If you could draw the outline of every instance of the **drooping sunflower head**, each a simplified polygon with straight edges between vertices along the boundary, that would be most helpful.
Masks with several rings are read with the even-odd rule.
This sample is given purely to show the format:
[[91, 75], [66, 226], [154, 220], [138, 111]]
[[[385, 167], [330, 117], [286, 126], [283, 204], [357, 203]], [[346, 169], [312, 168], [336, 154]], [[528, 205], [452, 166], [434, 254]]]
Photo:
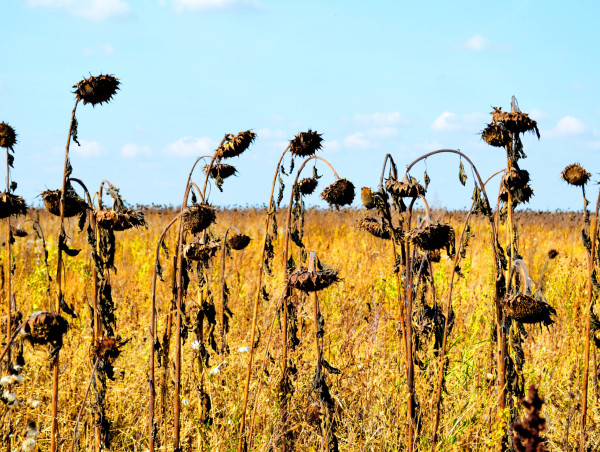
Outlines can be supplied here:
[[589, 181], [591, 174], [585, 170], [582, 166], [577, 163], [568, 166], [564, 169], [561, 175], [563, 180], [572, 185], [577, 186], [584, 186]]
[[83, 101], [84, 105], [90, 103], [94, 106], [105, 102], [109, 102], [116, 93], [119, 88], [120, 82], [115, 76], [107, 74], [96, 76], [92, 76], [77, 83], [77, 84], [72, 87], [76, 89], [74, 92], [79, 100]]
[[301, 157], [308, 157], [314, 155], [322, 146], [322, 135], [315, 131], [309, 129], [308, 131], [299, 133], [290, 143], [290, 150], [293, 155]]
[[219, 159], [230, 158], [238, 156], [248, 149], [250, 145], [256, 138], [256, 134], [250, 130], [240, 132], [236, 135], [230, 134], [226, 135], [225, 142], [217, 149], [216, 154]]
[[14, 129], [8, 124], [4, 122], [0, 122], [0, 146], [8, 149], [13, 150], [13, 147], [16, 143], [16, 134]]
[[338, 207], [352, 204], [355, 194], [354, 185], [346, 179], [338, 179], [332, 184], [326, 187], [321, 194], [321, 198], [325, 200], [330, 206]]

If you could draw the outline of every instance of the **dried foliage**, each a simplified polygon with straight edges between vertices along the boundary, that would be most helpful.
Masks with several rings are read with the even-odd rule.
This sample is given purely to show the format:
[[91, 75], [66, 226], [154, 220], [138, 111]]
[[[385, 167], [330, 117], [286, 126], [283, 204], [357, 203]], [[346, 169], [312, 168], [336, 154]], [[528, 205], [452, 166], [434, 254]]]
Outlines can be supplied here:
[[528, 398], [521, 400], [521, 404], [527, 409], [527, 416], [523, 421], [515, 422], [513, 425], [514, 434], [513, 441], [513, 446], [516, 452], [546, 452], [545, 440], [540, 436], [546, 426], [546, 420], [541, 416], [540, 412], [544, 401], [539, 397], [537, 388], [532, 384], [528, 391]]
[[90, 103], [94, 106], [105, 102], [109, 102], [116, 93], [119, 88], [120, 83], [118, 79], [112, 75], [101, 75], [97, 76], [92, 76], [79, 82], [72, 87], [75, 88], [75, 93], [78, 99], [83, 101], [84, 105]]
[[123, 340], [119, 336], [115, 337], [103, 337], [97, 340], [93, 347], [92, 352], [92, 356], [96, 358], [101, 361], [112, 363], [118, 358], [121, 353], [122, 347], [129, 341]]

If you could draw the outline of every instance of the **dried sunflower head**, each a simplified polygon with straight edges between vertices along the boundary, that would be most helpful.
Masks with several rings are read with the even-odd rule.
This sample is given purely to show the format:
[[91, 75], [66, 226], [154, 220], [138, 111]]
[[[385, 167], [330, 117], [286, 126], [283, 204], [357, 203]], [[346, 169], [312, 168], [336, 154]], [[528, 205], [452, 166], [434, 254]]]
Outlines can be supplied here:
[[22, 238], [28, 236], [28, 232], [25, 229], [18, 227], [11, 226], [11, 232], [13, 236]]
[[4, 122], [0, 122], [0, 146], [8, 149], [13, 150], [13, 147], [16, 143], [16, 134], [14, 129], [8, 124]]
[[127, 210], [123, 211], [105, 210], [96, 210], [94, 213], [97, 224], [101, 228], [116, 231], [122, 231], [130, 229], [134, 227], [139, 227], [146, 226], [146, 223], [144, 213], [140, 211]]
[[[70, 218], [84, 212], [88, 207], [87, 203], [76, 193], [70, 183], [67, 182], [65, 194], [64, 217]], [[60, 209], [61, 189], [55, 190], [47, 190], [42, 192], [41, 194], [46, 210], [53, 215], [60, 216]]]
[[129, 341], [127, 340], [122, 340], [119, 336], [115, 337], [105, 337], [101, 338], [97, 341], [93, 347], [92, 352], [92, 356], [96, 358], [102, 362], [113, 363], [119, 356], [121, 352], [121, 348]]
[[288, 282], [291, 287], [307, 292], [312, 292], [319, 291], [326, 288], [340, 280], [337, 274], [337, 272], [327, 265], [320, 262], [313, 251], [312, 251], [308, 268], [301, 268], [288, 276]]
[[0, 218], [6, 218], [12, 215], [25, 215], [27, 211], [27, 207], [23, 198], [19, 196], [10, 193], [4, 192], [0, 194]]
[[528, 183], [529, 183], [530, 179], [528, 171], [524, 170], [518, 170], [513, 167], [510, 171], [503, 176], [502, 180], [503, 186], [512, 191], [525, 188]]
[[79, 82], [72, 87], [76, 89], [74, 92], [79, 100], [82, 100], [84, 104], [90, 103], [94, 106], [105, 102], [109, 102], [119, 88], [120, 83], [118, 79], [112, 75], [101, 75], [97, 76], [92, 76]]
[[385, 184], [386, 190], [392, 194], [392, 196], [403, 198], [407, 197], [414, 198], [425, 194], [426, 190], [423, 186], [418, 183], [415, 179], [411, 177], [410, 182], [407, 176], [405, 176], [402, 181], [398, 181], [392, 178], [388, 179]]
[[358, 221], [358, 227], [368, 232], [372, 235], [379, 238], [386, 239], [386, 240], [391, 238], [390, 231], [381, 224], [379, 222], [377, 219], [370, 217], [366, 217]]
[[453, 229], [450, 225], [435, 223], [426, 226], [413, 229], [409, 232], [407, 237], [415, 246], [424, 251], [435, 251], [443, 248], [447, 248], [455, 238], [455, 234]]
[[321, 198], [325, 200], [329, 205], [338, 207], [352, 204], [355, 194], [354, 189], [354, 185], [346, 179], [338, 179], [332, 184], [326, 187], [321, 194]]
[[501, 123], [497, 124], [492, 123], [485, 128], [482, 133], [482, 137], [489, 145], [497, 147], [504, 147], [511, 142], [511, 138], [510, 133]]
[[219, 159], [226, 158], [230, 158], [238, 156], [244, 152], [256, 138], [256, 134], [250, 130], [249, 130], [238, 133], [237, 137], [232, 134], [227, 134], [225, 141], [216, 151], [217, 156]]
[[[513, 204], [520, 204], [525, 203], [529, 201], [533, 195], [533, 189], [528, 185], [523, 186], [525, 187], [519, 188], [515, 188], [511, 190], [512, 196]], [[503, 184], [500, 189], [500, 193], [499, 193], [501, 201], [508, 202], [508, 197], [509, 189]]]
[[236, 234], [232, 236], [227, 240], [227, 242], [228, 246], [233, 249], [236, 250], [241, 250], [247, 247], [251, 240], [250, 237], [244, 234]]
[[311, 195], [314, 191], [318, 184], [318, 182], [316, 178], [305, 178], [298, 182], [298, 187], [302, 195]]
[[209, 169], [209, 165], [204, 166], [204, 172], [209, 171], [209, 177], [216, 179], [218, 178], [225, 179], [236, 174], [238, 172], [234, 166], [227, 164], [219, 163], [214, 165]]
[[369, 187], [362, 187], [361, 190], [361, 200], [363, 204], [364, 207], [369, 210], [374, 208], [376, 206], [375, 197], [372, 191]]
[[562, 179], [568, 183], [575, 186], [584, 186], [589, 181], [591, 174], [584, 169], [581, 165], [576, 163], [568, 166], [563, 170], [562, 175]]
[[542, 323], [547, 326], [551, 325], [554, 321], [550, 315], [556, 315], [556, 310], [545, 301], [519, 292], [518, 294], [510, 296], [506, 296], [501, 303], [506, 316], [522, 323]]
[[183, 254], [184, 257], [189, 260], [200, 261], [206, 263], [212, 259], [220, 248], [220, 243], [217, 241], [212, 241], [205, 243], [199, 240], [191, 242], [184, 247]]
[[62, 345], [62, 338], [68, 329], [68, 323], [61, 315], [53, 313], [41, 311], [36, 311], [27, 318], [20, 330], [20, 334], [33, 345], [43, 345], [47, 344], [58, 345]]
[[514, 133], [518, 133], [531, 132], [536, 134], [539, 140], [540, 136], [539, 130], [537, 126], [537, 122], [530, 118], [529, 118], [528, 114], [518, 111], [514, 112], [503, 112], [501, 108], [495, 107], [492, 112], [492, 124], [502, 123], [507, 130]]
[[187, 208], [183, 216], [184, 228], [194, 234], [196, 234], [203, 231], [215, 222], [216, 217], [214, 208], [207, 204], [195, 204]]
[[290, 150], [293, 155], [301, 157], [308, 157], [314, 155], [322, 146], [322, 135], [309, 129], [308, 131], [299, 133], [290, 143]]

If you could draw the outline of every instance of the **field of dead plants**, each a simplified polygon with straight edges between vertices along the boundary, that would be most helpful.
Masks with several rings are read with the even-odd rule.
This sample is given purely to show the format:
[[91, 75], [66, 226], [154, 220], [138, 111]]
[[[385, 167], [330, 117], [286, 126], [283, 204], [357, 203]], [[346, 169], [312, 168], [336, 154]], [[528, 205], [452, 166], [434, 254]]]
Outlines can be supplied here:
[[[600, 448], [597, 350], [600, 321], [595, 313], [599, 259], [598, 207], [585, 199], [590, 173], [577, 164], [558, 170], [575, 201], [583, 195], [581, 213], [522, 211], [531, 196], [522, 135], [540, 138], [536, 122], [519, 110], [514, 99], [508, 112], [496, 107], [481, 138], [506, 156], [506, 168], [493, 175], [480, 175], [467, 154], [446, 148], [409, 162], [395, 162], [398, 156], [382, 155], [382, 171], [369, 187], [355, 188], [320, 151], [322, 135], [312, 130], [298, 133], [282, 151], [264, 209], [223, 210], [211, 205], [209, 188], [227, 190], [227, 178], [236, 173], [233, 163], [252, 150], [256, 136], [251, 130], [226, 135], [213, 153], [190, 161], [190, 175], [175, 208], [131, 207], [108, 179], [96, 190], [79, 179], [68, 150], [78, 141], [76, 113], [79, 104], [99, 105], [112, 99], [120, 84], [114, 76], [100, 75], [77, 83], [60, 188], [41, 193], [45, 209], [27, 208], [9, 174], [18, 161], [16, 131], [7, 122], [0, 123], [0, 146], [6, 150], [6, 191], [0, 195], [0, 215], [4, 223], [2, 245], [2, 345], [0, 353], [0, 438], [7, 451], [176, 451], [501, 450], [513, 451], [596, 450]], [[428, 176], [421, 163], [442, 153], [456, 155], [456, 182], [474, 187], [469, 211], [431, 210], [427, 201]], [[327, 211], [306, 207], [317, 195], [331, 206]], [[499, 194], [485, 191], [488, 180], [501, 178]], [[359, 196], [363, 207], [350, 207]]]

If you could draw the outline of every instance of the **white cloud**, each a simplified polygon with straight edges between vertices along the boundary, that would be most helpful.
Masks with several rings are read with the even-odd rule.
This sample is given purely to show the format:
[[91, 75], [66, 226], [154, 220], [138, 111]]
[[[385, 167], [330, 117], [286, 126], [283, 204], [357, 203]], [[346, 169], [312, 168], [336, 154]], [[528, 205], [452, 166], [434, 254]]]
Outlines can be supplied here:
[[123, 0], [28, 0], [29, 7], [36, 7], [38, 6], [63, 10], [72, 15], [86, 19], [100, 21], [116, 17], [127, 15], [131, 9], [128, 3]]
[[439, 115], [430, 126], [431, 130], [441, 132], [445, 132], [458, 130], [460, 127], [458, 123], [457, 115], [451, 112], [446, 111]]
[[505, 52], [511, 50], [513, 46], [509, 43], [504, 44], [500, 45], [491, 45], [488, 39], [480, 34], [475, 34], [463, 42], [456, 44], [454, 48], [461, 50], [467, 50], [477, 52], [490, 51], [501, 52]]
[[82, 52], [85, 56], [106, 56], [113, 55], [115, 52], [114, 48], [111, 44], [107, 43], [98, 46], [93, 49], [88, 48], [84, 48]]
[[393, 112], [389, 113], [376, 113], [368, 115], [358, 114], [354, 114], [353, 121], [359, 124], [367, 126], [373, 126], [378, 127], [396, 125], [401, 124], [405, 124], [408, 122], [402, 118], [399, 112]]
[[126, 158], [134, 158], [143, 155], [148, 155], [152, 152], [148, 146], [140, 146], [136, 144], [132, 143], [126, 143], [121, 149], [121, 155]]
[[577, 118], [570, 116], [565, 116], [557, 122], [556, 126], [544, 133], [544, 136], [549, 137], [562, 137], [578, 135], [582, 134], [585, 130], [585, 126], [583, 122]]
[[452, 132], [462, 130], [469, 130], [475, 132], [479, 126], [479, 124], [485, 121], [485, 116], [481, 114], [477, 113], [462, 115], [455, 114], [455, 113], [446, 111], [439, 115], [433, 122], [430, 127], [431, 130], [437, 132]]
[[176, 11], [181, 12], [186, 10], [202, 12], [229, 9], [229, 10], [236, 9], [262, 9], [263, 5], [257, 0], [173, 0], [172, 2]]
[[344, 145], [347, 147], [352, 148], [365, 149], [369, 149], [373, 147], [373, 143], [365, 138], [365, 134], [361, 132], [357, 132], [353, 134], [348, 136], [344, 140]]
[[488, 39], [479, 34], [475, 34], [475, 35], [466, 40], [463, 44], [463, 48], [474, 51], [483, 51], [487, 49], [489, 45]]
[[337, 152], [340, 150], [341, 146], [338, 140], [332, 140], [330, 141], [325, 141], [322, 143], [322, 147], [324, 152]]
[[198, 138], [188, 137], [184, 137], [173, 143], [168, 144], [164, 152], [169, 155], [181, 157], [190, 156], [200, 156], [206, 154], [213, 154], [218, 144], [217, 142], [207, 137]]
[[75, 142], [71, 145], [70, 149], [75, 153], [85, 157], [97, 157], [103, 155], [107, 153], [106, 149], [97, 141], [93, 141], [79, 140], [81, 146], [78, 146]]
[[538, 109], [533, 109], [528, 112], [530, 118], [535, 120], [537, 121], [541, 120], [546, 119], [550, 116], [548, 114]]

